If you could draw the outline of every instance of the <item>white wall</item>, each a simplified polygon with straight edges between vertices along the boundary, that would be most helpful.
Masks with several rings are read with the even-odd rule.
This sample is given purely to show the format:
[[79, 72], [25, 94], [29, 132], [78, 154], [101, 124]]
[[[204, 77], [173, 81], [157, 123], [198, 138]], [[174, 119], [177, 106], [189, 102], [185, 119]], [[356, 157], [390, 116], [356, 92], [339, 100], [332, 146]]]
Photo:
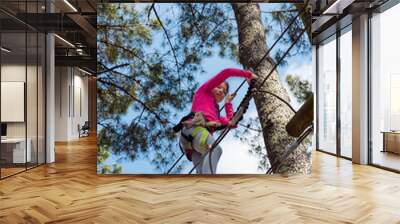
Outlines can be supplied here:
[[[36, 111], [37, 106], [41, 107], [42, 105], [37, 105], [36, 84], [36, 79], [32, 77], [32, 75], [36, 77], [36, 66], [28, 66], [17, 64], [3, 64], [1, 67], [1, 82], [26, 82], [25, 78], [27, 71], [28, 73], [27, 102], [27, 106], [28, 138], [30, 133], [29, 131], [31, 127], [33, 131], [34, 130], [36, 130], [36, 122], [37, 118]], [[9, 137], [25, 137], [25, 122], [7, 122], [8, 126], [7, 129], [7, 133]], [[0, 108], [3, 110], [6, 110], [10, 108]], [[39, 68], [39, 72], [41, 72], [41, 68]], [[35, 131], [35, 136], [37, 132]]]
[[81, 127], [83, 125], [85, 121], [88, 121], [88, 78], [84, 77], [82, 73], [78, 71], [78, 75], [76, 74], [77, 70], [75, 70], [74, 81], [73, 86], [74, 84], [74, 93], [73, 91], [74, 96], [72, 96], [74, 100], [74, 108], [72, 108], [72, 113], [73, 117], [72, 122], [72, 126], [71, 135], [75, 137], [78, 137], [79, 133], [78, 132], [78, 127], [77, 129], [78, 123]]
[[[12, 81], [25, 82], [25, 78], [26, 70], [25, 64], [23, 65], [14, 64], [4, 65], [4, 63], [1, 67], [1, 81]], [[25, 137], [25, 122], [7, 122], [7, 137]], [[7, 110], [7, 108], [1, 108], [1, 110]]]
[[54, 112], [55, 118], [55, 141], [66, 141], [68, 138], [68, 118], [69, 114], [68, 113], [68, 102], [69, 98], [68, 93], [68, 87], [70, 82], [69, 80], [68, 71], [69, 71], [67, 67], [56, 67], [55, 70], [55, 114]]
[[79, 138], [78, 125], [83, 125], [88, 119], [88, 78], [81, 72], [78, 69], [70, 67], [56, 67], [56, 76], [55, 107], [55, 141], [67, 141]]

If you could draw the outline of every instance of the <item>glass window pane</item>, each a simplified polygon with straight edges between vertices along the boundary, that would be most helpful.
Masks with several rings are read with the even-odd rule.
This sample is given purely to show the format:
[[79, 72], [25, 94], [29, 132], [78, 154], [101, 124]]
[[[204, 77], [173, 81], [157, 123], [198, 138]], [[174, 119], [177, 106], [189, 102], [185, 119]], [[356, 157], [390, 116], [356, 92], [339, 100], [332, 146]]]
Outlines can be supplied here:
[[[34, 14], [43, 12], [45, 0], [31, 1], [13, 1], [0, 1], [0, 7], [9, 13], [0, 12], [0, 18], [3, 22], [0, 25], [0, 34], [1, 56], [0, 60], [1, 70], [1, 102], [2, 142], [0, 145], [0, 168], [1, 178], [8, 176], [35, 166], [39, 163], [44, 163], [45, 159], [45, 77], [44, 73], [45, 57], [45, 35], [36, 31], [33, 27], [26, 25], [23, 21], [27, 19], [39, 19]], [[27, 17], [30, 12], [32, 17]]]
[[1, 152], [2, 178], [25, 170], [26, 161], [30, 159], [30, 151], [29, 144], [26, 144], [26, 131], [25, 108], [26, 74], [26, 33], [24, 32], [17, 33], [9, 32], [1, 34], [1, 47], [8, 50], [1, 50], [1, 121], [3, 128], [1, 144]]
[[318, 102], [318, 118], [319, 116], [318, 125], [318, 146], [320, 150], [326, 151], [332, 153], [336, 153], [336, 41], [334, 40], [319, 46], [318, 53], [319, 60], [318, 63]]
[[28, 52], [27, 71], [27, 93], [26, 97], [27, 103], [27, 139], [31, 152], [29, 161], [27, 165], [29, 168], [37, 165], [37, 148], [38, 150], [37, 143], [38, 122], [37, 117], [38, 116], [37, 109], [38, 98], [37, 94], [38, 87], [37, 89], [38, 69], [37, 65], [38, 61], [38, 48], [37, 50], [38, 42], [38, 37], [36, 32], [28, 32], [27, 35], [28, 40], [27, 43]]
[[351, 158], [352, 156], [352, 34], [351, 30], [343, 34], [340, 38], [340, 70], [341, 68], [340, 77], [340, 104], [341, 138], [341, 145], [340, 149], [343, 156]]
[[45, 35], [39, 32], [38, 39], [39, 37], [38, 48], [38, 58], [39, 62], [38, 63], [38, 163], [41, 164], [45, 163], [45, 61], [46, 57], [45, 50]]
[[373, 15], [372, 21], [372, 70], [371, 85], [372, 91], [371, 96], [372, 146], [372, 163], [394, 169], [400, 170], [400, 113], [399, 109], [400, 81], [400, 64], [398, 58], [398, 52], [400, 52], [400, 45], [397, 43], [400, 38], [400, 34], [397, 29], [392, 28], [397, 27], [400, 20], [400, 3], [392, 8], [380, 14]]

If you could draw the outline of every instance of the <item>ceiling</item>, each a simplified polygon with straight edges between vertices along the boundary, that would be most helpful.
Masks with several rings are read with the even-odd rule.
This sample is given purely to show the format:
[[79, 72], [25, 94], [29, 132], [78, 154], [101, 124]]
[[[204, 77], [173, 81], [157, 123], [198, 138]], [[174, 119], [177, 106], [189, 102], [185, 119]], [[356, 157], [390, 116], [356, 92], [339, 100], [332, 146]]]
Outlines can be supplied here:
[[[94, 73], [96, 70], [96, 30], [97, 16], [96, 7], [98, 0], [0, 0], [0, 25], [3, 33], [15, 33], [4, 36], [10, 40], [2, 41], [5, 47], [5, 42], [9, 42], [8, 48], [15, 48], [15, 54], [23, 51], [24, 44], [15, 34], [27, 31], [53, 32], [62, 38], [55, 38], [56, 65], [72, 65], [79, 66]], [[327, 36], [331, 35], [336, 31], [338, 24], [341, 26], [346, 26], [346, 18], [351, 24], [351, 18], [367, 11], [378, 7], [390, 0], [309, 0], [313, 7], [312, 30], [313, 40], [314, 44]], [[29, 48], [34, 45], [28, 45], [28, 54], [35, 51]]]
[[96, 32], [97, 14], [96, 10], [97, 0], [0, 0], [0, 24], [2, 32], [2, 45], [13, 51], [6, 55], [12, 58], [16, 58], [27, 55], [34, 55], [37, 50], [36, 45], [28, 44], [25, 51], [25, 35], [21, 33], [27, 32], [28, 42], [31, 38], [30, 32], [37, 33], [51, 32], [57, 34], [55, 41], [56, 66], [61, 65], [78, 66], [95, 74], [96, 68]]
[[323, 0], [314, 0], [313, 16], [312, 27], [311, 27], [313, 39], [313, 44], [316, 44], [329, 37], [336, 33], [336, 31], [342, 29], [347, 26], [351, 24], [353, 18], [365, 13], [371, 12], [375, 12], [377, 9], [391, 0]]

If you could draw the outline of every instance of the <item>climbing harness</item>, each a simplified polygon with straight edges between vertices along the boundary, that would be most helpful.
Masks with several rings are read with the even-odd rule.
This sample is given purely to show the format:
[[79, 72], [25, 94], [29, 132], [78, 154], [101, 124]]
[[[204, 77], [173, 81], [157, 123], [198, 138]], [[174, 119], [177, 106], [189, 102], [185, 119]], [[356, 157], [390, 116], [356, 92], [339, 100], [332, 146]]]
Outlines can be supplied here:
[[[246, 112], [248, 108], [252, 95], [254, 92], [253, 90], [263, 86], [269, 78], [300, 39], [308, 28], [306, 24], [302, 30], [296, 37], [290, 46], [274, 65], [268, 74], [264, 78], [261, 83], [256, 83], [255, 80], [251, 80], [249, 87], [246, 93], [233, 117], [231, 121], [235, 125], [243, 119], [243, 116]], [[292, 153], [313, 130], [313, 126], [311, 125], [294, 143], [290, 145], [287, 151], [280, 161], [280, 164], [276, 163], [272, 164], [270, 168], [267, 172], [268, 174], [274, 170], [278, 170], [283, 163], [288, 157], [290, 153]], [[213, 174], [212, 168], [211, 157], [213, 151], [220, 143], [229, 132], [232, 127], [228, 126], [223, 128], [221, 133], [218, 138], [214, 141], [212, 145], [209, 149], [202, 157], [193, 167], [188, 174], [191, 174], [196, 168], [203, 160], [209, 153], [209, 163], [211, 174]], [[309, 0], [307, 0], [304, 6], [300, 12], [291, 20], [289, 24], [261, 59], [257, 63], [252, 70], [255, 71], [262, 62], [269, 54], [276, 45], [283, 37], [285, 34], [300, 16], [300, 15], [304, 13], [308, 7]], [[181, 130], [183, 126], [183, 122], [189, 119], [187, 114], [174, 128], [174, 131], [177, 132]], [[169, 174], [183, 156], [182, 154], [178, 159], [168, 171], [167, 174]], [[236, 94], [242, 86], [246, 80], [245, 79], [235, 91]], [[185, 153], [182, 149], [181, 144], [180, 146], [183, 154]], [[219, 111], [220, 111], [224, 108], [222, 107]]]
[[[206, 141], [211, 132], [213, 132], [216, 130], [225, 128], [227, 126], [217, 123], [207, 122], [202, 112], [192, 112], [187, 115], [181, 119], [181, 120], [174, 128], [175, 133], [181, 131], [181, 136], [186, 140], [184, 148], [180, 143], [179, 146], [181, 147], [181, 151], [186, 154], [187, 160], [192, 161], [191, 157], [194, 149], [203, 155], [208, 149]], [[195, 149], [192, 142], [198, 136], [199, 145]], [[184, 128], [193, 129], [190, 134], [185, 133], [182, 129]]]

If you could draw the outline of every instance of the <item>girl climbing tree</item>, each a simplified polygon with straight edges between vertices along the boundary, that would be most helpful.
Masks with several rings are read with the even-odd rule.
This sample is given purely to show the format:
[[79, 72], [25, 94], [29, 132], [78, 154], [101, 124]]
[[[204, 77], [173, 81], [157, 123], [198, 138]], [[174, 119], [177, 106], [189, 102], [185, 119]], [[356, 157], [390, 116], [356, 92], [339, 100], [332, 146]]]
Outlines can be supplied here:
[[[159, 170], [166, 170], [179, 155], [175, 149], [175, 138], [164, 126], [172, 126], [171, 120], [191, 102], [192, 95], [198, 87], [193, 75], [202, 70], [202, 61], [215, 53], [216, 48], [219, 56], [230, 58], [239, 62], [247, 68], [252, 68], [268, 50], [267, 38], [274, 33], [269, 28], [274, 23], [284, 27], [298, 14], [297, 6], [289, 4], [281, 5], [279, 13], [269, 12], [272, 16], [264, 17], [259, 5], [239, 3], [225, 4], [201, 3], [197, 4], [174, 4], [169, 11], [176, 17], [168, 18], [160, 17], [158, 5], [152, 4], [137, 10], [134, 4], [99, 4], [98, 43], [99, 126], [103, 127], [99, 133], [99, 143], [111, 151], [128, 155], [130, 159], [134, 160], [142, 155], [147, 155]], [[272, 93], [290, 103], [289, 97], [275, 70], [267, 82], [254, 95], [255, 102], [267, 152], [262, 154], [268, 156], [268, 160], [278, 162], [286, 147], [293, 140], [286, 132], [284, 127], [294, 112], [274, 96], [267, 93]], [[310, 173], [310, 158], [305, 146], [300, 146], [277, 172], [296, 173]], [[293, 42], [295, 37], [304, 26], [301, 18], [309, 18], [306, 12], [298, 18], [285, 36], [283, 43], [287, 45]], [[269, 55], [254, 72], [262, 79], [268, 74], [276, 61], [273, 55]], [[292, 53], [299, 54], [309, 50], [309, 39], [304, 35]], [[153, 41], [153, 32], [162, 35], [162, 48], [151, 48]], [[136, 116], [129, 121], [122, 119], [127, 110], [133, 110]], [[265, 25], [263, 18], [269, 18], [269, 24]], [[278, 51], [274, 55], [278, 57], [282, 53]], [[178, 166], [176, 173], [183, 167]], [[159, 49], [169, 49], [164, 52]]]

